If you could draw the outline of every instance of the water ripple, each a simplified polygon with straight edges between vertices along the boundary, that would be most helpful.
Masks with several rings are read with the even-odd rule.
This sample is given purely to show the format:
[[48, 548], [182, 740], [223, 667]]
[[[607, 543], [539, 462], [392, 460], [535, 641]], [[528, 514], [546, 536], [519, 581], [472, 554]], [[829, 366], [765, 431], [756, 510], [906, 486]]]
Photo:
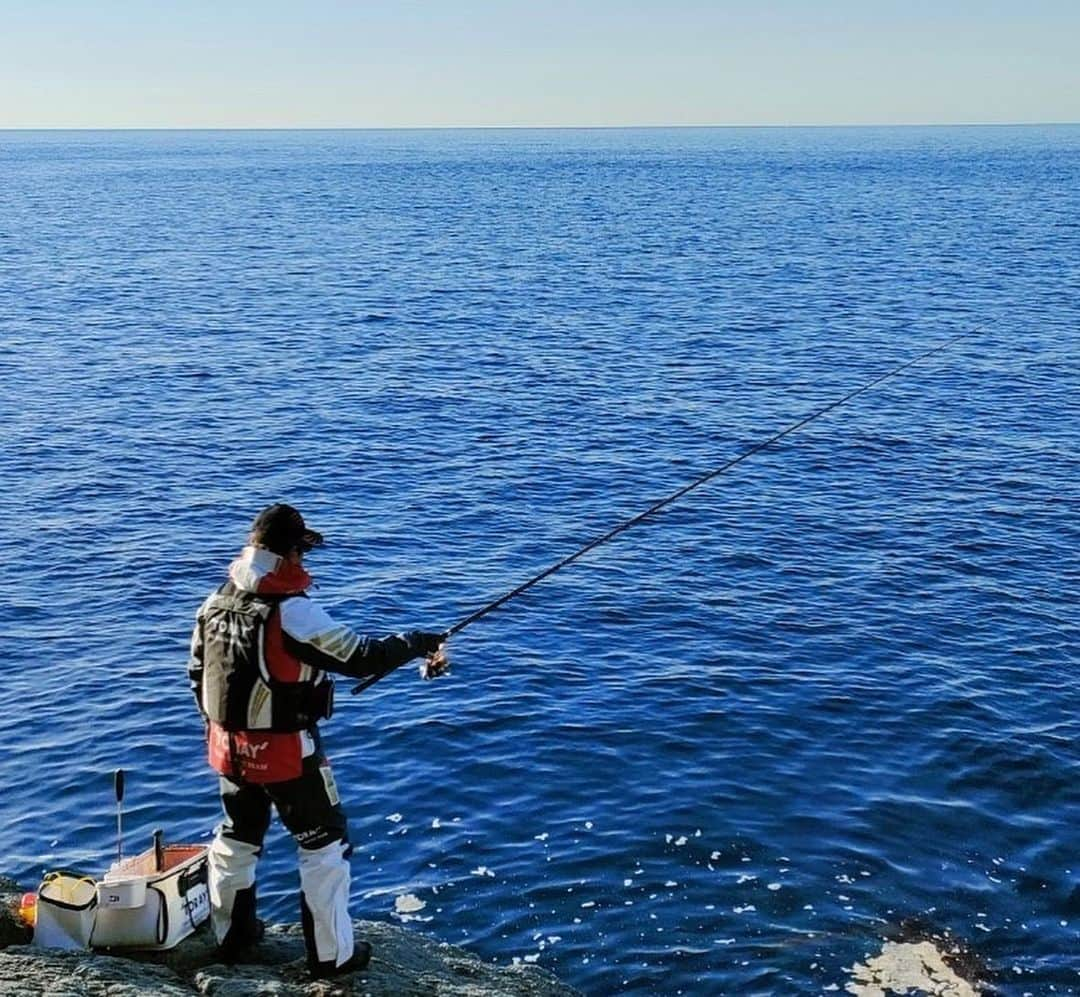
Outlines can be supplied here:
[[[0, 674], [9, 779], [0, 816], [2, 870], [28, 881], [58, 864], [101, 870], [115, 850], [111, 770], [129, 769], [128, 849], [163, 825], [174, 838], [205, 839], [220, 812], [183, 673], [191, 614], [236, 551], [255, 508], [281, 497], [296, 502], [331, 541], [313, 560], [321, 599], [369, 632], [449, 624], [678, 486], [948, 335], [978, 325], [980, 334], [821, 419], [528, 593], [454, 640], [454, 678], [423, 685], [407, 670], [338, 709], [327, 742], [353, 817], [355, 910], [387, 918], [404, 892], [426, 902], [418, 928], [501, 961], [532, 957], [589, 993], [825, 993], [911, 914], [966, 941], [996, 973], [1002, 994], [1076, 992], [1080, 900], [1076, 595], [1080, 578], [1080, 359], [1076, 351], [1080, 130], [1035, 128], [424, 133], [6, 133], [0, 140], [1, 522], [10, 541], [0, 607], [9, 661]], [[294, 845], [275, 826], [263, 861], [259, 893], [268, 917], [296, 919]]]

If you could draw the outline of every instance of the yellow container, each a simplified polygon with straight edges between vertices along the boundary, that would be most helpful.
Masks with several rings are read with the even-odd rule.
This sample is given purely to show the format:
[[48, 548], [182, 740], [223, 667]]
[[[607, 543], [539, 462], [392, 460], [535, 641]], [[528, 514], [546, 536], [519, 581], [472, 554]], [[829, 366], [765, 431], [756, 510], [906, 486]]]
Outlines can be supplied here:
[[22, 895], [18, 911], [18, 916], [21, 922], [26, 926], [32, 929], [36, 923], [37, 894], [32, 892], [27, 892]]

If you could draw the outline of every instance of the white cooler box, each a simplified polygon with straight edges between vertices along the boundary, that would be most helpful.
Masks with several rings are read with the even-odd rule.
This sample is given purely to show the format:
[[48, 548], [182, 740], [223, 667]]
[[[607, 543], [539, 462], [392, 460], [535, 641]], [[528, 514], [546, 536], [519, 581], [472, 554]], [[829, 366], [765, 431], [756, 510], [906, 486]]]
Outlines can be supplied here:
[[95, 948], [170, 949], [196, 930], [209, 916], [209, 899], [207, 881], [207, 847], [195, 845], [167, 845], [114, 864], [96, 889], [97, 907], [90, 944]]

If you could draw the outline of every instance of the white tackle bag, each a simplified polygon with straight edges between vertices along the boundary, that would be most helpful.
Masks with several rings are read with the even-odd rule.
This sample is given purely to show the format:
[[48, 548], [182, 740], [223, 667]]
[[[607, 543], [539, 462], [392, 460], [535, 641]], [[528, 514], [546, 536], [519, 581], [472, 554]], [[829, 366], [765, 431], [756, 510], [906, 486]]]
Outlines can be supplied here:
[[170, 949], [196, 930], [208, 917], [210, 910], [207, 880], [207, 847], [200, 845], [166, 845], [114, 864], [103, 879], [96, 884], [96, 911], [90, 943], [93, 948]]

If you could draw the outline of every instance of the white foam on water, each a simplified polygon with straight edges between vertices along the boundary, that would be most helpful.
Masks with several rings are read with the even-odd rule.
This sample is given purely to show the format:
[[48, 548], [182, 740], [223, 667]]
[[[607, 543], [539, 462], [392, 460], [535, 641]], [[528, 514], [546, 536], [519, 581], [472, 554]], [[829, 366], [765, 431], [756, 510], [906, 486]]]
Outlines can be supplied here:
[[471, 874], [477, 876], [481, 876], [494, 877], [495, 873], [488, 867], [481, 865], [475, 869], [471, 870]]
[[850, 970], [853, 980], [846, 985], [846, 991], [854, 997], [886, 997], [890, 994], [928, 994], [937, 997], [980, 997], [979, 993], [970, 983], [959, 976], [947, 965], [938, 949], [929, 940], [917, 943], [903, 943], [885, 942], [881, 954], [863, 963], [854, 965]]
[[427, 905], [427, 903], [412, 893], [400, 895], [395, 898], [394, 909], [396, 914], [412, 914], [424, 909]]
[[398, 823], [403, 820], [403, 815], [400, 813], [393, 813], [385, 818], [386, 820], [394, 823]]
[[442, 826], [440, 818], [437, 817], [433, 819], [431, 826], [432, 829], [438, 829]]

